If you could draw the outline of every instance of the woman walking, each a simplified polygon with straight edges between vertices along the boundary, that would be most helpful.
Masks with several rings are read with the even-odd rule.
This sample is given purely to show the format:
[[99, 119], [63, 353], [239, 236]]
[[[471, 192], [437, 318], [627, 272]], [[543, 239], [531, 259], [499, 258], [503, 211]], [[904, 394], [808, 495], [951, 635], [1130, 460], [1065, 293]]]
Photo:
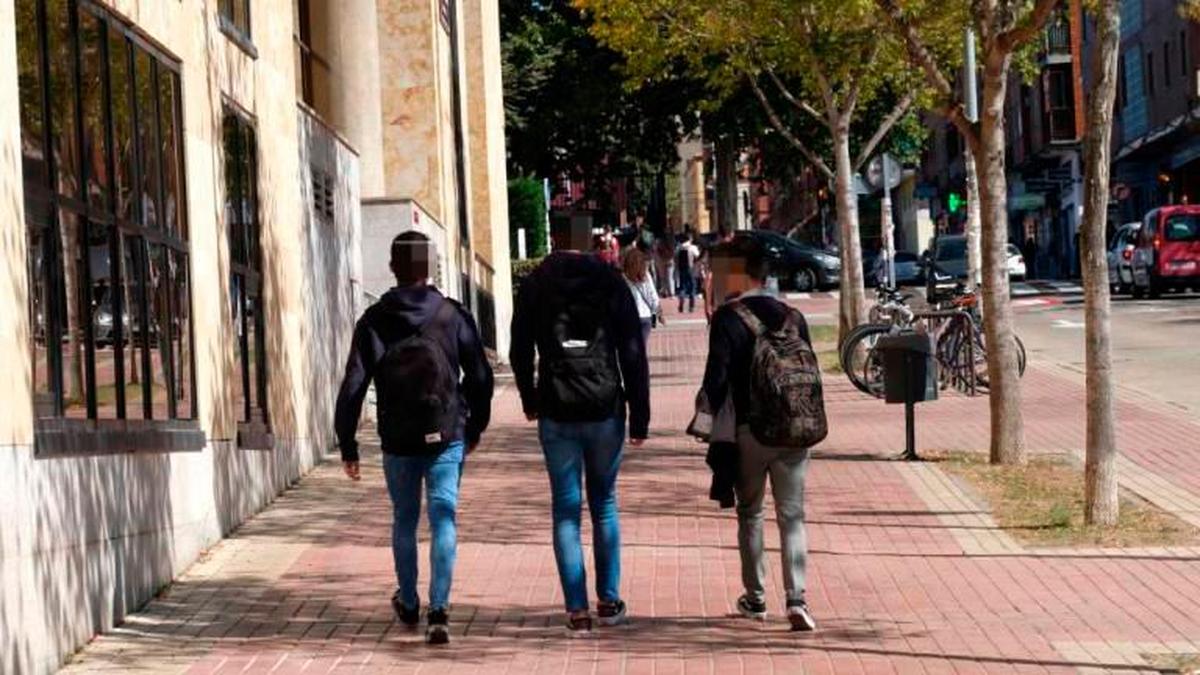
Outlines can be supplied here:
[[654, 284], [649, 273], [649, 262], [646, 254], [636, 246], [627, 252], [622, 263], [624, 277], [636, 304], [641, 325], [644, 346], [648, 346], [648, 342], [651, 331], [655, 324], [661, 321], [661, 303]]

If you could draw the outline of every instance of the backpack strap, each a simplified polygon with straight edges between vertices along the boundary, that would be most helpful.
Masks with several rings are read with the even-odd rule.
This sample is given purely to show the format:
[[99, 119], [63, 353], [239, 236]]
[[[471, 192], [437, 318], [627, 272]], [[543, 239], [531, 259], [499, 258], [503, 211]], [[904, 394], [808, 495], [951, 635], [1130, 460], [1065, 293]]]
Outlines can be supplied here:
[[766, 331], [766, 327], [762, 322], [744, 302], [739, 301], [731, 303], [732, 308], [739, 317], [756, 337], [763, 335]]

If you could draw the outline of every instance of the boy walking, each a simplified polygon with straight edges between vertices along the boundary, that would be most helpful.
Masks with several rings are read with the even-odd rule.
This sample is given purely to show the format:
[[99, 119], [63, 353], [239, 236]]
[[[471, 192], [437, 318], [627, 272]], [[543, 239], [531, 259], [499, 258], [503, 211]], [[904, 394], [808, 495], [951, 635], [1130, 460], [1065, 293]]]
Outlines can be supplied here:
[[511, 363], [527, 420], [536, 420], [552, 493], [553, 545], [567, 612], [567, 628], [573, 636], [592, 630], [580, 532], [583, 481], [593, 527], [598, 621], [604, 626], [625, 622], [627, 608], [620, 596], [620, 535], [615, 484], [623, 452], [628, 407], [630, 445], [640, 446], [648, 435], [649, 411], [648, 367], [638, 314], [632, 295], [618, 272], [595, 257], [581, 253], [590, 245], [587, 225], [567, 225], [554, 232], [554, 252], [521, 285], [512, 325]]
[[763, 620], [767, 614], [763, 549], [763, 507], [766, 485], [770, 481], [782, 543], [783, 580], [786, 591], [786, 613], [793, 630], [810, 631], [816, 627], [805, 598], [807, 548], [804, 507], [804, 490], [810, 447], [824, 438], [827, 432], [819, 370], [805, 321], [801, 313], [764, 292], [767, 264], [764, 248], [755, 240], [746, 237], [724, 245], [730, 251], [730, 263], [718, 266], [720, 273], [735, 276], [721, 283], [724, 288], [745, 289], [738, 298], [718, 307], [713, 316], [703, 390], [713, 411], [719, 410], [732, 395], [737, 426], [736, 443], [736, 475], [732, 477], [737, 505], [739, 546], [744, 593], [737, 601], [737, 610], [745, 617]]
[[393, 239], [390, 264], [398, 285], [369, 308], [357, 323], [343, 381], [336, 404], [335, 424], [346, 475], [353, 480], [360, 480], [359, 452], [355, 437], [363, 400], [372, 379], [378, 395], [378, 429], [383, 452], [383, 467], [394, 512], [392, 543], [398, 587], [392, 597], [392, 607], [402, 623], [415, 630], [420, 620], [416, 532], [420, 513], [422, 483], [425, 489], [432, 540], [430, 550], [431, 573], [426, 639], [431, 645], [449, 642], [448, 611], [456, 548], [456, 513], [463, 460], [477, 445], [489, 422], [494, 378], [472, 317], [456, 302], [443, 296], [429, 281], [435, 254], [430, 240], [423, 234], [408, 231]]
[[695, 301], [697, 290], [696, 263], [700, 255], [700, 250], [693, 242], [692, 234], [687, 232], [678, 247], [675, 256], [675, 266], [678, 277], [678, 284], [679, 312], [684, 313], [685, 299], [687, 303], [687, 312], [692, 313], [695, 309]]

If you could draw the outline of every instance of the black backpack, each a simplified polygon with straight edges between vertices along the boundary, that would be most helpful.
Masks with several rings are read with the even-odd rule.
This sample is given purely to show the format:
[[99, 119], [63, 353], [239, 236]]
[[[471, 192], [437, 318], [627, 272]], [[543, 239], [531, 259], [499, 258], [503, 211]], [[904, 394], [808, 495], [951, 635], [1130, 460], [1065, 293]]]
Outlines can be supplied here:
[[676, 256], [676, 263], [678, 274], [687, 274], [691, 273], [692, 263], [688, 245], [684, 244], [679, 247]]
[[810, 447], [825, 439], [828, 432], [819, 362], [811, 346], [799, 333], [800, 314], [788, 307], [786, 319], [778, 329], [770, 331], [744, 302], [735, 302], [732, 307], [755, 337], [750, 376], [750, 410], [746, 411], [752, 435], [765, 446], [791, 448]]
[[455, 432], [460, 416], [460, 398], [457, 391], [458, 375], [453, 370], [443, 345], [428, 333], [446, 325], [457, 309], [450, 300], [443, 300], [441, 305], [428, 320], [411, 335], [388, 346], [377, 367], [375, 380], [378, 396], [378, 430], [384, 447], [403, 449], [406, 453], [436, 455], [447, 447]]
[[539, 412], [546, 418], [562, 422], [580, 422], [603, 421], [616, 415], [624, 401], [614, 351], [609, 338], [609, 309], [612, 292], [628, 292], [626, 288], [615, 289], [610, 285], [600, 283], [593, 293], [549, 293], [545, 300], [546, 308], [539, 374]]

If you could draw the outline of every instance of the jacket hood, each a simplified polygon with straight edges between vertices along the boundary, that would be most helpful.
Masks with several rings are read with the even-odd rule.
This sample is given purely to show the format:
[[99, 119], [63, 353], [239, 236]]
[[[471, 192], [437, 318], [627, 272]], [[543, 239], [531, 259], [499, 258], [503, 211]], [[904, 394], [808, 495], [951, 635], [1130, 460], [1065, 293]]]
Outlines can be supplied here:
[[541, 272], [549, 277], [554, 285], [568, 295], [595, 289], [599, 280], [607, 282], [617, 279], [615, 270], [594, 255], [570, 252], [557, 252], [548, 256], [542, 265]]
[[435, 287], [428, 285], [420, 286], [396, 287], [386, 292], [377, 304], [379, 310], [397, 319], [405, 329], [415, 330], [426, 323], [440, 307], [445, 297]]

